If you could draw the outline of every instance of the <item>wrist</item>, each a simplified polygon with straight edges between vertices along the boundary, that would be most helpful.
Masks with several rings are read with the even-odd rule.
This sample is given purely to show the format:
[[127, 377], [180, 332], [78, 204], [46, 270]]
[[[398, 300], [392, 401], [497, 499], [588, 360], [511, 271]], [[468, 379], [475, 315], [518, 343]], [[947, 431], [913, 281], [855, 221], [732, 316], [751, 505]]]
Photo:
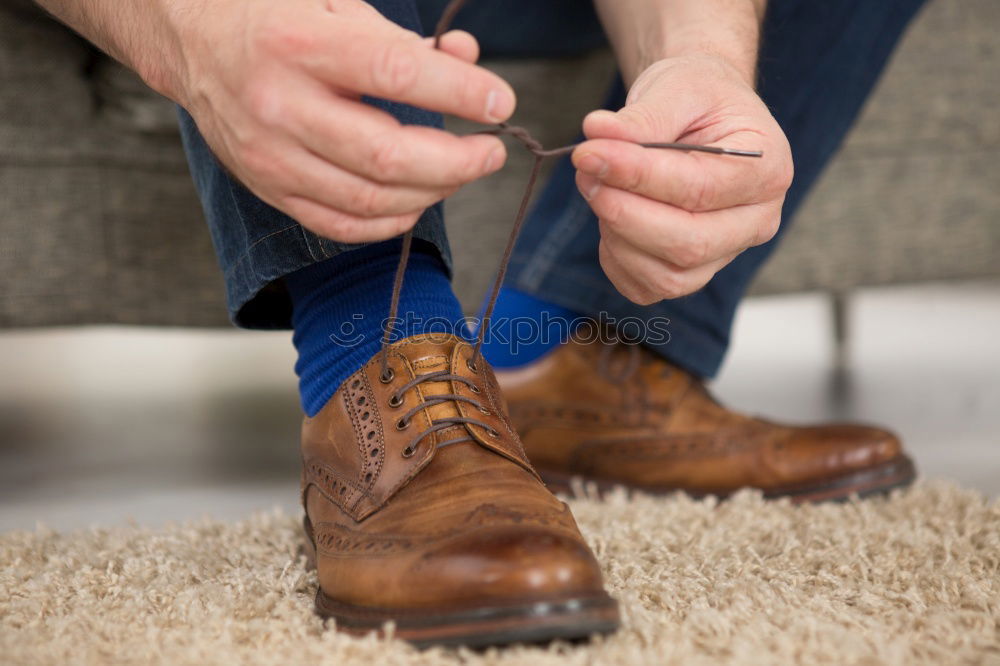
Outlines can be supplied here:
[[192, 19], [198, 14], [199, 3], [195, 0], [156, 0], [150, 3], [150, 33], [153, 38], [147, 40], [145, 47], [134, 50], [131, 66], [149, 87], [182, 106], [186, 104], [188, 71], [186, 60], [185, 36], [189, 34], [189, 27], [193, 23]]
[[122, 2], [118, 0], [34, 0], [44, 9], [96, 46], [137, 73], [146, 83], [159, 92], [176, 100], [181, 88], [175, 65], [181, 62], [177, 32], [172, 29], [170, 18], [180, 7], [200, 0], [149, 0]]
[[755, 82], [760, 29], [766, 4], [764, 0], [621, 0], [596, 0], [602, 21], [615, 49], [623, 76], [629, 86], [643, 70], [664, 59], [694, 56], [711, 56], [725, 61], [739, 72], [744, 81], [753, 87]]
[[[677, 31], [666, 39], [660, 54], [662, 59], [685, 57], [709, 57], [723, 61], [737, 72], [750, 87], [755, 87], [756, 79], [759, 32], [757, 25], [753, 24], [723, 31], [719, 30], [711, 32], [695, 28]], [[733, 32], [742, 32], [737, 39]]]

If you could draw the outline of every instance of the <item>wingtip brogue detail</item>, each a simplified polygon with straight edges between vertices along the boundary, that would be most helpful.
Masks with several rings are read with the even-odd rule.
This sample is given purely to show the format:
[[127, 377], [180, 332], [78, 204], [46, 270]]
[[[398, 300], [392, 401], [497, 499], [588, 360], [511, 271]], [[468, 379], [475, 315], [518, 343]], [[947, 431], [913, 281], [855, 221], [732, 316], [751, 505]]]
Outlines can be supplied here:
[[427, 335], [410, 337], [387, 348], [387, 373], [377, 357], [349, 377], [318, 415], [303, 422], [303, 494], [307, 548], [319, 571], [318, 611], [350, 631], [377, 630], [387, 620], [395, 620], [398, 636], [423, 644], [458, 643], [472, 645], [519, 640], [582, 636], [614, 630], [618, 623], [616, 603], [603, 591], [600, 568], [578, 530], [568, 507], [543, 487], [507, 417], [496, 380], [484, 360], [474, 365], [472, 347], [456, 337]]
[[[768, 496], [788, 496], [802, 500], [842, 499], [853, 493], [868, 494], [907, 484], [915, 477], [915, 470], [896, 436], [883, 429], [853, 424], [789, 426], [744, 415], [724, 408], [697, 378], [640, 347], [618, 344], [612, 347], [570, 341], [529, 366], [496, 373], [528, 455], [550, 487], [566, 490], [575, 476], [604, 487], [624, 486], [656, 493], [683, 490], [695, 495], [727, 495], [743, 487], [759, 488]], [[608, 371], [608, 367], [626, 368], [623, 372]]]

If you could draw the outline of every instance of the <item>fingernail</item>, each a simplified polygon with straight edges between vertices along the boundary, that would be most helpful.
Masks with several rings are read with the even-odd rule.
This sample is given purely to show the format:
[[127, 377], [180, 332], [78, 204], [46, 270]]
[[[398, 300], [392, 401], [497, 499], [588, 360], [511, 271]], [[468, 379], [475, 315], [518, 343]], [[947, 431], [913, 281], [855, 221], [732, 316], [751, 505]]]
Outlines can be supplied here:
[[491, 122], [500, 122], [507, 119], [513, 111], [513, 100], [511, 96], [508, 92], [501, 90], [492, 90], [487, 94], [485, 115]]
[[601, 178], [608, 174], [608, 165], [602, 158], [595, 154], [591, 153], [587, 153], [578, 159], [578, 169], [583, 172], [596, 177]]
[[592, 199], [596, 194], [602, 185], [599, 180], [589, 175], [583, 174], [578, 175], [578, 187], [583, 197], [588, 200]]
[[484, 167], [484, 173], [492, 173], [499, 169], [502, 163], [503, 157], [503, 148], [496, 148], [489, 154]]

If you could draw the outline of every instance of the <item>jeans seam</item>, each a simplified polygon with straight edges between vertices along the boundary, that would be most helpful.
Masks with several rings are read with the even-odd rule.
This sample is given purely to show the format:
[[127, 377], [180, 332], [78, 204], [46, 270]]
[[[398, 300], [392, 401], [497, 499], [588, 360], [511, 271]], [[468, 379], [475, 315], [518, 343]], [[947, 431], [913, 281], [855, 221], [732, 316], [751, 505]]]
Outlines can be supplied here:
[[[320, 261], [321, 259], [314, 250], [313, 245], [310, 241], [308, 232], [301, 224], [300, 227], [303, 240], [312, 260], [316, 262]], [[318, 245], [323, 255], [323, 259], [328, 259], [329, 257], [324, 245], [324, 239], [315, 234], [316, 245]]]

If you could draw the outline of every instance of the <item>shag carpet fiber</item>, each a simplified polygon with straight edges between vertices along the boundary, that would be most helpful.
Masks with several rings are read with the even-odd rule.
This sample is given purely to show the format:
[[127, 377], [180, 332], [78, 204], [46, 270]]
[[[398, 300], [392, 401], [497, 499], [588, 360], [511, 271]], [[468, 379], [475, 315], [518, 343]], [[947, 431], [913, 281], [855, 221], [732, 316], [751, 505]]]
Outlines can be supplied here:
[[613, 495], [602, 501], [583, 496], [571, 501], [575, 515], [604, 567], [608, 588], [622, 603], [624, 625], [616, 635], [589, 643], [515, 647], [478, 652], [438, 649], [419, 652], [397, 640], [347, 637], [323, 626], [311, 611], [316, 578], [302, 567], [299, 518], [278, 513], [259, 514], [234, 524], [206, 520], [156, 529], [129, 526], [61, 534], [43, 530], [0, 534], [0, 664], [216, 664], [335, 665], [627, 664], [1000, 664], [1000, 502], [945, 483], [921, 483], [888, 499], [799, 507], [744, 492], [726, 501]]

